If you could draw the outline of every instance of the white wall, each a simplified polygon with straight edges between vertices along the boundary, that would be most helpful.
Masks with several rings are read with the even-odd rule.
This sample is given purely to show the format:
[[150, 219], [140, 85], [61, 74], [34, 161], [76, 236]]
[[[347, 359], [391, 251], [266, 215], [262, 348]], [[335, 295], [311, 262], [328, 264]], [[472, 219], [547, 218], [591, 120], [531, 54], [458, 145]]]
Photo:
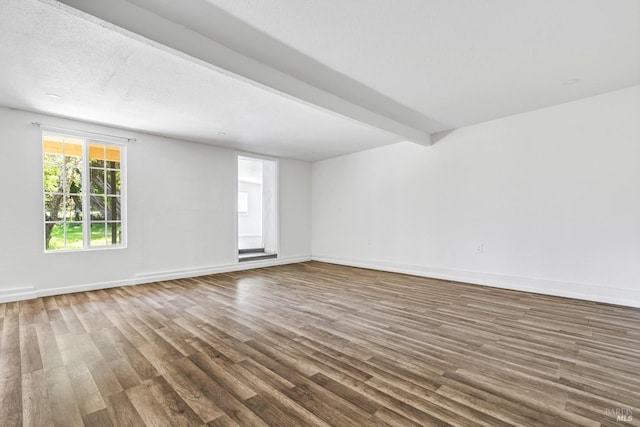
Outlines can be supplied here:
[[277, 253], [278, 243], [277, 234], [278, 230], [277, 221], [277, 187], [278, 183], [277, 176], [277, 162], [273, 161], [263, 161], [262, 197], [263, 205], [262, 207], [263, 235], [264, 250], [269, 253]]
[[[237, 264], [236, 241], [236, 152], [227, 149], [86, 124], [37, 114], [0, 108], [0, 158], [4, 161], [0, 171], [0, 184], [2, 191], [0, 208], [0, 302], [49, 294], [143, 282], [305, 260], [310, 258], [310, 163], [282, 159], [280, 181], [292, 183], [280, 187], [281, 247], [279, 260]], [[91, 131], [136, 137], [139, 141], [128, 144], [128, 248], [120, 250], [45, 254], [43, 250], [43, 226], [41, 146], [41, 130], [29, 124], [33, 121]]]
[[[402, 143], [315, 163], [312, 168], [313, 255], [315, 259], [544, 293], [640, 306], [640, 86], [456, 130], [431, 147]], [[485, 251], [476, 252], [481, 243]]]
[[[311, 253], [311, 221], [312, 217], [311, 202], [311, 164], [302, 161], [280, 160], [278, 164], [278, 191], [280, 203], [278, 212], [279, 220], [279, 257], [289, 254]], [[285, 194], [287, 200], [298, 201], [295, 203], [282, 203]]]
[[[309, 259], [313, 231], [313, 256], [317, 259], [526, 290], [640, 306], [640, 86], [600, 96], [460, 129], [428, 148], [405, 142], [313, 164], [283, 159], [279, 162], [280, 259], [263, 263], [237, 264], [235, 249], [236, 205], [236, 153], [231, 150], [86, 124], [36, 114], [0, 108], [1, 199], [0, 204], [0, 301], [193, 275]], [[43, 246], [40, 130], [30, 125], [32, 121], [138, 138], [128, 147], [129, 245], [124, 250], [44, 254]], [[475, 252], [478, 244], [485, 245], [482, 253]]]

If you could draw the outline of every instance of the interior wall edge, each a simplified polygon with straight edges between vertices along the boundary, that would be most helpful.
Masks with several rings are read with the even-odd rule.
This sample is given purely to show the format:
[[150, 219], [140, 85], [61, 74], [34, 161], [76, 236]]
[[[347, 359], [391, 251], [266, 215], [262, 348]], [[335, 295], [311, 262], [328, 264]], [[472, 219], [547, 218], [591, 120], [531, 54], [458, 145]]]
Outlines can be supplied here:
[[377, 261], [342, 258], [320, 255], [312, 255], [312, 260], [334, 264], [410, 275], [429, 278], [459, 282], [470, 284], [566, 298], [571, 298], [594, 302], [605, 303], [637, 308], [640, 308], [640, 291], [613, 287], [567, 282], [549, 279], [521, 277], [472, 271], [464, 271], [451, 269], [391, 263]]

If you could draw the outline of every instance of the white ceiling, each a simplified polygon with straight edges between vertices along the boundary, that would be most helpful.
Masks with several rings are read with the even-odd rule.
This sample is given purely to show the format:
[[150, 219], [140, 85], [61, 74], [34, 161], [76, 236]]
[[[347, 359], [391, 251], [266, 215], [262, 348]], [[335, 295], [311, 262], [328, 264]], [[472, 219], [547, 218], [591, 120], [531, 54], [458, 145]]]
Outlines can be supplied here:
[[[395, 142], [402, 139], [395, 135], [336, 115], [208, 68], [201, 64], [100, 26], [38, 1], [26, 0], [2, 1], [0, 5], [0, 58], [0, 105], [99, 123], [275, 156], [313, 161]], [[62, 100], [50, 99], [47, 92], [62, 95]]]
[[[554, 1], [478, 0], [269, 0], [109, 0], [0, 0], [0, 104], [14, 107], [235, 148], [258, 153], [313, 161], [405, 140], [428, 143], [429, 134], [607, 92], [640, 83], [640, 2], [636, 0], [558, 0]], [[49, 91], [63, 96], [58, 102], [44, 96]], [[575, 77], [581, 80], [572, 86], [562, 84]], [[66, 5], [78, 8], [92, 15], [82, 14]]]
[[[640, 83], [640, 0], [321, 0], [311, 1], [289, 0], [203, 0], [290, 47], [400, 103], [451, 128], [464, 126], [590, 96]], [[581, 79], [578, 84], [566, 86], [562, 83], [575, 78]]]

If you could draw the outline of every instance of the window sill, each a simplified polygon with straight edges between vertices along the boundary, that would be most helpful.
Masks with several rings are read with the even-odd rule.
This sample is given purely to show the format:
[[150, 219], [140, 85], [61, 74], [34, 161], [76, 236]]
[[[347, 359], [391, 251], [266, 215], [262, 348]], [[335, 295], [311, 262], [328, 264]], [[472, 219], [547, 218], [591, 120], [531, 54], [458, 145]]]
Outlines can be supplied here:
[[118, 250], [127, 249], [126, 245], [115, 245], [113, 246], [96, 247], [77, 249], [71, 249], [49, 250], [45, 250], [44, 253], [47, 254], [70, 253], [96, 252], [97, 251], [111, 251]]

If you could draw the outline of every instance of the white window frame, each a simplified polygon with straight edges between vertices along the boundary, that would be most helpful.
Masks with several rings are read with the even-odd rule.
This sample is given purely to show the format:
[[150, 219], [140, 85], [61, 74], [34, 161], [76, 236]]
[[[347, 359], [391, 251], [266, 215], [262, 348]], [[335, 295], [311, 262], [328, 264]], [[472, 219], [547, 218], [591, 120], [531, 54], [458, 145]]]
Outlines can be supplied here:
[[[82, 221], [83, 227], [83, 248], [46, 249], [46, 220], [42, 216], [43, 232], [42, 241], [45, 253], [49, 254], [56, 253], [64, 253], [126, 249], [128, 244], [127, 233], [127, 155], [126, 144], [103, 139], [87, 137], [80, 133], [76, 134], [66, 132], [48, 131], [44, 130], [42, 133], [40, 154], [42, 165], [41, 175], [42, 207], [41, 213], [43, 216], [46, 210], [44, 180], [44, 152], [45, 136], [49, 135], [58, 137], [82, 140], [82, 152], [83, 158], [81, 171], [82, 175], [82, 203], [83, 217]], [[89, 148], [90, 144], [96, 144], [120, 148], [121, 159], [120, 164], [121, 196], [121, 243], [116, 245], [91, 246], [90, 189], [90, 169]], [[65, 228], [65, 243], [66, 241], [66, 226]], [[64, 157], [64, 144], [63, 146], [63, 159]]]

